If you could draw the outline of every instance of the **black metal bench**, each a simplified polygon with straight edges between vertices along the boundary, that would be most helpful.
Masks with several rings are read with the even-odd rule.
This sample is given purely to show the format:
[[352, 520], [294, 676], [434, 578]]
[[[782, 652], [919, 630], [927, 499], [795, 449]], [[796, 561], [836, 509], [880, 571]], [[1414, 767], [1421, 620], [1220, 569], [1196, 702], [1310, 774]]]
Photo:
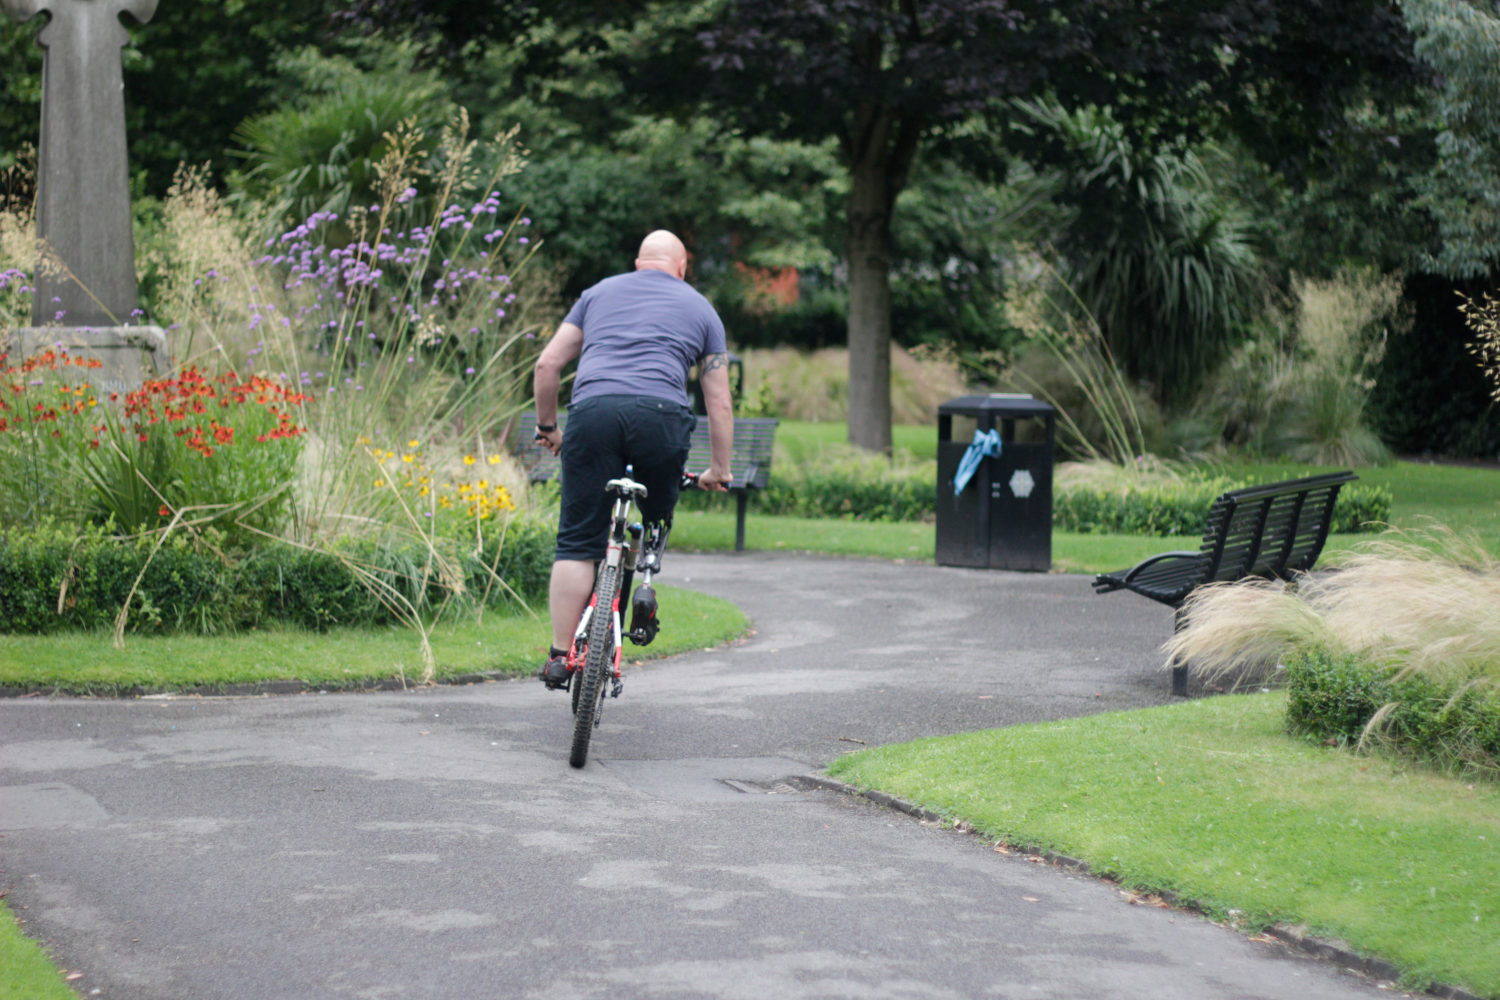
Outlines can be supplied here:
[[[737, 510], [735, 549], [742, 552], [749, 491], [768, 487], [777, 420], [768, 418], [735, 418], [733, 445], [731, 452], [731, 484], [728, 490], [736, 496]], [[536, 415], [532, 410], [520, 414], [515, 428], [511, 452], [524, 465], [530, 482], [537, 483], [551, 481], [558, 473], [560, 460], [535, 440]], [[710, 466], [711, 454], [707, 418], [699, 417], [692, 435], [687, 467], [690, 471], [700, 471]], [[558, 426], [566, 428], [566, 412], [559, 412]]]
[[[1319, 557], [1328, 536], [1336, 499], [1342, 486], [1359, 478], [1352, 472], [1346, 471], [1227, 491], [1210, 507], [1200, 550], [1167, 552], [1149, 557], [1130, 569], [1096, 575], [1092, 585], [1098, 594], [1127, 589], [1179, 610], [1195, 588], [1211, 582], [1230, 582], [1253, 577], [1288, 580], [1295, 574], [1309, 570]], [[1187, 695], [1187, 665], [1173, 667], [1172, 692], [1180, 697]]]

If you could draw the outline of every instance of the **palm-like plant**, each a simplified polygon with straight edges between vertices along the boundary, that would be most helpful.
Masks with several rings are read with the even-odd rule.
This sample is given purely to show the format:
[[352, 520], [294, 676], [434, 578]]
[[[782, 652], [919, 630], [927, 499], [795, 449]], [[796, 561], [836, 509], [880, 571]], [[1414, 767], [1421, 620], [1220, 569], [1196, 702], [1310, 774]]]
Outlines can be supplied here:
[[1260, 259], [1251, 242], [1249, 218], [1240, 206], [1216, 187], [1209, 164], [1221, 154], [1215, 149], [1142, 149], [1134, 146], [1106, 109], [1066, 110], [1052, 102], [1024, 102], [1017, 104], [1029, 128], [1044, 134], [1063, 164], [1052, 180], [1055, 199], [1075, 209], [1058, 242], [1067, 261], [1068, 283], [1097, 322], [1110, 349], [1131, 376], [1147, 381], [1157, 399], [1167, 404], [1187, 398], [1202, 376], [1211, 370], [1247, 320], [1259, 297], [1262, 283]]
[[[377, 165], [390, 149], [390, 138], [404, 122], [427, 126], [445, 121], [448, 115], [438, 87], [430, 81], [389, 73], [369, 73], [339, 78], [326, 90], [299, 104], [281, 108], [246, 120], [233, 136], [245, 148], [239, 153], [251, 166], [242, 179], [245, 193], [269, 206], [268, 216], [277, 224], [288, 224], [329, 213], [341, 220], [348, 219], [351, 207], [360, 208], [380, 202]], [[330, 242], [348, 241], [348, 232], [331, 236]]]

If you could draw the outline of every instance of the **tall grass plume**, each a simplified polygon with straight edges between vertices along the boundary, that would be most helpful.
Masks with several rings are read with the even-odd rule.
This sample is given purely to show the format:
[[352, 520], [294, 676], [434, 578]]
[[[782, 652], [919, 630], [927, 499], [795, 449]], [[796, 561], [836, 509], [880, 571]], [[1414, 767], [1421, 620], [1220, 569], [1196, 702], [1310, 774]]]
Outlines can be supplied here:
[[1500, 731], [1488, 731], [1500, 713], [1500, 565], [1478, 541], [1435, 526], [1409, 535], [1393, 531], [1357, 550], [1334, 571], [1303, 577], [1294, 589], [1262, 581], [1207, 586], [1194, 593], [1181, 612], [1181, 627], [1165, 646], [1169, 665], [1189, 663], [1209, 678], [1290, 663], [1293, 695], [1290, 722], [1295, 729], [1355, 740], [1362, 746], [1389, 744], [1395, 751], [1467, 770], [1494, 771]]

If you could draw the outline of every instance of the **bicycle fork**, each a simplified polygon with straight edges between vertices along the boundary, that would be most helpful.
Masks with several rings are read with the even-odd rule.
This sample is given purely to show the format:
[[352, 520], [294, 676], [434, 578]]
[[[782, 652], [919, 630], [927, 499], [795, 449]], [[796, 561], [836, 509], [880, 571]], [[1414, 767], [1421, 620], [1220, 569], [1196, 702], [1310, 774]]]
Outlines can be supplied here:
[[600, 610], [598, 589], [594, 591], [576, 629], [567, 659], [570, 684], [576, 681], [585, 665], [588, 635], [593, 617], [604, 612], [610, 615], [613, 646], [610, 667], [610, 697], [618, 698], [624, 688], [621, 670], [623, 638], [621, 609], [622, 595], [628, 594], [636, 561], [642, 529], [639, 524], [626, 525], [627, 537], [619, 540], [612, 537], [606, 554], [605, 567], [618, 566], [621, 571], [621, 585], [614, 595], [611, 607]]

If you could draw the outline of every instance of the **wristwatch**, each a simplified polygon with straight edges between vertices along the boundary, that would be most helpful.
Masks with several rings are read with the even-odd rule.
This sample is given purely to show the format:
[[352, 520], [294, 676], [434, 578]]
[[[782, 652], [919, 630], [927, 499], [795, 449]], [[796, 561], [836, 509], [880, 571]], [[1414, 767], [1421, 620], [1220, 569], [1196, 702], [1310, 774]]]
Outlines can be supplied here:
[[537, 424], [535, 430], [539, 433], [549, 433], [556, 430], [557, 425], [555, 424]]

